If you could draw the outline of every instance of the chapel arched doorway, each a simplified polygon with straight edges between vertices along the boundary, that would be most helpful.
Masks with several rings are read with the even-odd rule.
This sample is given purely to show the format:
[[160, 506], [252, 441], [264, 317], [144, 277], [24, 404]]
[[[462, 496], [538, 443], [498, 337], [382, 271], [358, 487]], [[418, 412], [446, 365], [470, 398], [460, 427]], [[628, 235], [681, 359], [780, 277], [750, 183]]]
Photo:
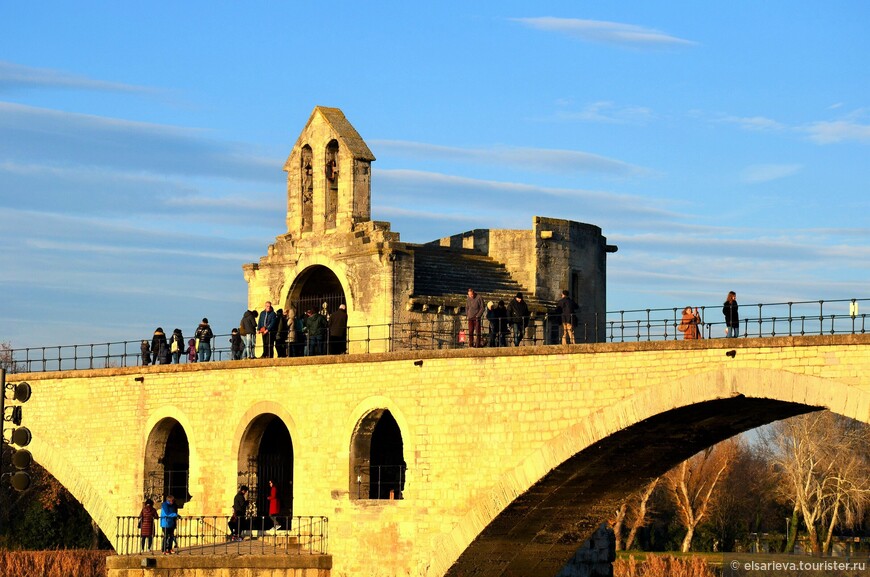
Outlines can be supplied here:
[[291, 304], [296, 310], [298, 315], [302, 315], [306, 311], [310, 310], [317, 311], [322, 309], [325, 302], [328, 313], [330, 313], [338, 309], [341, 304], [347, 304], [343, 288], [339, 279], [328, 267], [321, 265], [315, 265], [302, 272], [297, 278], [288, 296], [288, 302], [284, 305]]

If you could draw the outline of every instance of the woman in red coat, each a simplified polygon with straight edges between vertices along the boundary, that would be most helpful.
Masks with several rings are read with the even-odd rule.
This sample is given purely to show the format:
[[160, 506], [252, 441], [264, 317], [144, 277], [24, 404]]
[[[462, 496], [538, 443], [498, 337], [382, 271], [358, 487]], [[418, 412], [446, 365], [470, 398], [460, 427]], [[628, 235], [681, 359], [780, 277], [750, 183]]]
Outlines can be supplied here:
[[269, 479], [270, 493], [268, 498], [269, 502], [269, 514], [272, 521], [274, 529], [277, 530], [281, 529], [281, 525], [278, 522], [277, 517], [281, 510], [281, 504], [278, 495], [278, 490], [273, 481]]
[[149, 498], [145, 502], [142, 510], [139, 516], [139, 524], [141, 540], [141, 550], [145, 551], [152, 549], [153, 538], [155, 534], [155, 522], [159, 517], [158, 513], [153, 506], [153, 500]]

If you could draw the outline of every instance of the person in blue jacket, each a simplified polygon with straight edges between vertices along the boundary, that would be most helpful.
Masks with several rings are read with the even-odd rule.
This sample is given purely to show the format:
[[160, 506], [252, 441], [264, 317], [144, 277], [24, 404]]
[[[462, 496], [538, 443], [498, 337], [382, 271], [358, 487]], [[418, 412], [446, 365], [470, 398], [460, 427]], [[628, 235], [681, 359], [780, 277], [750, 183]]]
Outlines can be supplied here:
[[178, 508], [175, 502], [174, 496], [170, 495], [166, 495], [161, 507], [160, 525], [163, 530], [162, 551], [164, 555], [173, 553], [173, 549], [174, 535], [177, 521], [180, 517], [177, 512]]

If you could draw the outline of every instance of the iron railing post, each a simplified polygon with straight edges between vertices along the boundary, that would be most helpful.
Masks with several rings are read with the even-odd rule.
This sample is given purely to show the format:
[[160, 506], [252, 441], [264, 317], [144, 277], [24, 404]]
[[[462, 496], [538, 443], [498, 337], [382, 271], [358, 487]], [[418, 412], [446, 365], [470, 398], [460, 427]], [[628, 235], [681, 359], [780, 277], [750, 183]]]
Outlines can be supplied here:
[[761, 337], [763, 333], [763, 329], [762, 322], [763, 324], [762, 309], [763, 305], [760, 303], [756, 306], [758, 306], [758, 336]]
[[819, 331], [819, 335], [823, 335], [824, 333], [823, 325], [824, 321], [824, 313], [823, 309], [824, 301], [819, 299], [819, 325], [820, 323]]

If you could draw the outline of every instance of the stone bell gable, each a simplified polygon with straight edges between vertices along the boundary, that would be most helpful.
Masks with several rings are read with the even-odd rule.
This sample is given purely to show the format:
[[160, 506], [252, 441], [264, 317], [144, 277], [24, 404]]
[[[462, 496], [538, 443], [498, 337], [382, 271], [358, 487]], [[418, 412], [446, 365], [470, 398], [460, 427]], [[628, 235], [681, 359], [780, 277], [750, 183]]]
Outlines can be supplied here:
[[327, 234], [335, 231], [350, 232], [354, 223], [368, 221], [371, 215], [371, 164], [375, 157], [361, 137], [338, 108], [316, 106], [284, 165], [287, 176], [287, 232], [297, 238], [306, 233]]

